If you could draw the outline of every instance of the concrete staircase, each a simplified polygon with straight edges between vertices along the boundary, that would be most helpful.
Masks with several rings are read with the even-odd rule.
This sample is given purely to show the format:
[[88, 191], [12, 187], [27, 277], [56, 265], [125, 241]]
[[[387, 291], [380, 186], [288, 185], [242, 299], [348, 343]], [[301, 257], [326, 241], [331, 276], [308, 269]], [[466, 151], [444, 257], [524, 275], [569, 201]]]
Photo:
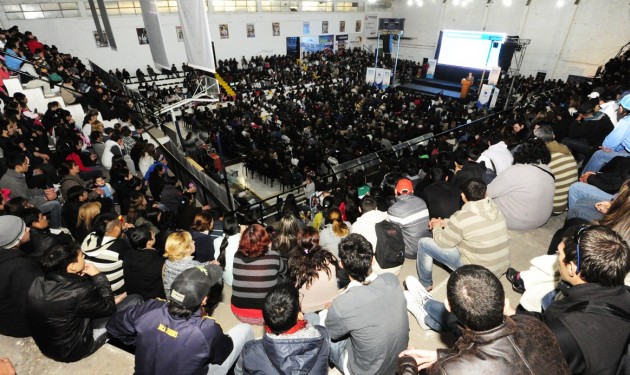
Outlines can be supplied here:
[[215, 73], [215, 77], [217, 80], [220, 86], [226, 91], [227, 95], [231, 96], [232, 98], [236, 99], [236, 93], [230, 85], [217, 73]]

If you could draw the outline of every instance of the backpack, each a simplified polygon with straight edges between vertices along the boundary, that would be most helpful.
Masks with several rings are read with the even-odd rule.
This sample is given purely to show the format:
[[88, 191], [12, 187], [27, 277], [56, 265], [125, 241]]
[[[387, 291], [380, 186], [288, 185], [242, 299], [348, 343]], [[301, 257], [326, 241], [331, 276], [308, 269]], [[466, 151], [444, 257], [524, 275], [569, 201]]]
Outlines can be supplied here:
[[404, 263], [405, 245], [401, 228], [397, 224], [393, 223], [388, 220], [384, 220], [375, 224], [375, 228], [377, 239], [376, 247], [374, 250], [376, 259], [380, 267], [384, 269], [400, 266]]

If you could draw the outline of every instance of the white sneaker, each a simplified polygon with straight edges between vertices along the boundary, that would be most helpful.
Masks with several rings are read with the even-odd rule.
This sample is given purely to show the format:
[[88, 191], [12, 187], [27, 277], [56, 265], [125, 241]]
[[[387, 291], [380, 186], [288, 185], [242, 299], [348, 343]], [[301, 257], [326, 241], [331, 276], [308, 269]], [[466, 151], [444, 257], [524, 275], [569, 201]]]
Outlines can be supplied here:
[[423, 307], [427, 300], [434, 299], [434, 298], [422, 285], [417, 278], [412, 276], [408, 276], [405, 280], [405, 284], [407, 289], [419, 305]]
[[425, 322], [425, 318], [427, 314], [423, 307], [417, 303], [416, 298], [408, 291], [403, 291], [404, 295], [407, 301], [407, 308], [410, 313], [415, 317], [420, 327], [424, 330], [430, 330], [430, 327], [427, 326]]

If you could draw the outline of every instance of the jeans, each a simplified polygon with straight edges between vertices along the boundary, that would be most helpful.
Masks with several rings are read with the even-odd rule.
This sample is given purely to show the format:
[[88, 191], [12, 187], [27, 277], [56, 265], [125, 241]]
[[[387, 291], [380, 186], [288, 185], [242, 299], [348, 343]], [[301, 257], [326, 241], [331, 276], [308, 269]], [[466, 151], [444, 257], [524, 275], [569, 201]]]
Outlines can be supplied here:
[[[105, 327], [111, 316], [101, 318], [93, 319], [92, 322], [92, 329], [94, 341], [94, 345], [91, 352], [95, 351], [107, 342], [108, 338], [107, 332]], [[116, 311], [122, 311], [137, 305], [141, 305], [144, 300], [139, 294], [133, 294], [126, 297], [116, 305]]]
[[424, 304], [424, 308], [427, 314], [424, 321], [426, 325], [434, 331], [439, 332], [450, 332], [459, 337], [459, 331], [456, 317], [446, 309], [444, 303], [431, 299]]
[[425, 237], [420, 239], [418, 245], [417, 262], [417, 270], [420, 282], [426, 288], [433, 285], [432, 276], [433, 259], [441, 263], [450, 269], [454, 270], [462, 266], [463, 264], [459, 250], [455, 247], [451, 248], [440, 248], [431, 237]]
[[[339, 372], [343, 374], [344, 372], [344, 359], [346, 355], [346, 347], [348, 338], [340, 340], [329, 342], [330, 346], [329, 361], [332, 362]], [[312, 325], [317, 325], [324, 326], [324, 323], [320, 323], [320, 315], [316, 313], [308, 313], [304, 315], [304, 319]]]
[[50, 220], [50, 228], [56, 229], [61, 227], [61, 217], [62, 207], [61, 203], [57, 200], [52, 200], [39, 205], [37, 208], [44, 214], [49, 214]]
[[579, 199], [589, 198], [597, 200], [597, 202], [604, 201], [612, 199], [613, 195], [605, 192], [596, 187], [595, 186], [580, 182], [576, 182], [570, 186], [568, 196], [568, 205], [570, 209]]
[[226, 334], [230, 336], [233, 342], [233, 350], [224, 361], [221, 365], [214, 364], [210, 364], [208, 372], [209, 375], [223, 375], [227, 374], [231, 367], [236, 363], [234, 374], [239, 375], [243, 373], [242, 366], [242, 360], [241, 353], [244, 346], [248, 341], [254, 340], [254, 334], [250, 325], [241, 323], [229, 330]]
[[590, 171], [595, 172], [599, 172], [603, 166], [615, 157], [620, 156], [626, 157], [630, 155], [630, 153], [624, 150], [617, 152], [606, 152], [602, 150], [597, 150], [592, 156], [588, 162], [583, 169], [583, 172], [587, 172]]

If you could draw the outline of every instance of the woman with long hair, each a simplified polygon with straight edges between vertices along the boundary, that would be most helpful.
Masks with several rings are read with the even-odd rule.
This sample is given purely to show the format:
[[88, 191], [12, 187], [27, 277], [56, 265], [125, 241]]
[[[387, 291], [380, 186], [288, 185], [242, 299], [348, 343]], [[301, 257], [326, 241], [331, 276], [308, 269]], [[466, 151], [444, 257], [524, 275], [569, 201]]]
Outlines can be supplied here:
[[146, 211], [148, 207], [148, 203], [145, 195], [140, 192], [135, 192], [135, 191], [130, 194], [129, 203], [129, 208], [127, 214], [127, 222], [135, 225], [139, 225], [137, 220], [144, 216]]
[[301, 297], [302, 295], [301, 307], [303, 313], [314, 312], [324, 309], [333, 299], [338, 293], [336, 274], [336, 270], [337, 260], [333, 254], [319, 246], [319, 234], [315, 228], [307, 227], [299, 231], [297, 238], [297, 247], [295, 248], [289, 261], [289, 271], [292, 281], [299, 290]]
[[276, 250], [270, 250], [271, 240], [264, 227], [258, 224], [253, 224], [244, 230], [241, 236], [237, 253], [234, 257], [233, 279], [231, 305], [232, 311], [239, 321], [255, 325], [261, 325], [265, 323], [262, 314], [262, 308], [267, 292], [281, 281], [287, 274], [287, 267], [285, 262]]
[[194, 257], [195, 260], [203, 262], [214, 260], [214, 242], [215, 238], [210, 235], [214, 225], [214, 220], [212, 214], [207, 211], [202, 211], [195, 214], [191, 228], [189, 231], [195, 243], [196, 251]]
[[225, 215], [223, 222], [223, 233], [221, 237], [214, 239], [214, 259], [217, 260], [224, 270], [223, 277], [224, 282], [228, 285], [232, 285], [233, 281], [233, 269], [234, 257], [238, 250], [241, 237], [241, 228], [235, 215]]
[[347, 236], [350, 232], [351, 224], [343, 221], [341, 211], [337, 208], [332, 208], [330, 209], [326, 218], [326, 225], [320, 233], [320, 246], [332, 252], [336, 257], [338, 253], [338, 246], [341, 239]]
[[274, 238], [272, 248], [278, 252], [283, 258], [288, 259], [290, 252], [297, 244], [297, 235], [300, 229], [299, 227], [298, 220], [292, 214], [286, 213], [281, 219], [279, 225], [278, 235]]
[[97, 202], [89, 202], [80, 206], [78, 213], [76, 224], [76, 228], [73, 234], [77, 241], [83, 241], [88, 234], [94, 229], [92, 225], [94, 220], [101, 212], [101, 203]]

